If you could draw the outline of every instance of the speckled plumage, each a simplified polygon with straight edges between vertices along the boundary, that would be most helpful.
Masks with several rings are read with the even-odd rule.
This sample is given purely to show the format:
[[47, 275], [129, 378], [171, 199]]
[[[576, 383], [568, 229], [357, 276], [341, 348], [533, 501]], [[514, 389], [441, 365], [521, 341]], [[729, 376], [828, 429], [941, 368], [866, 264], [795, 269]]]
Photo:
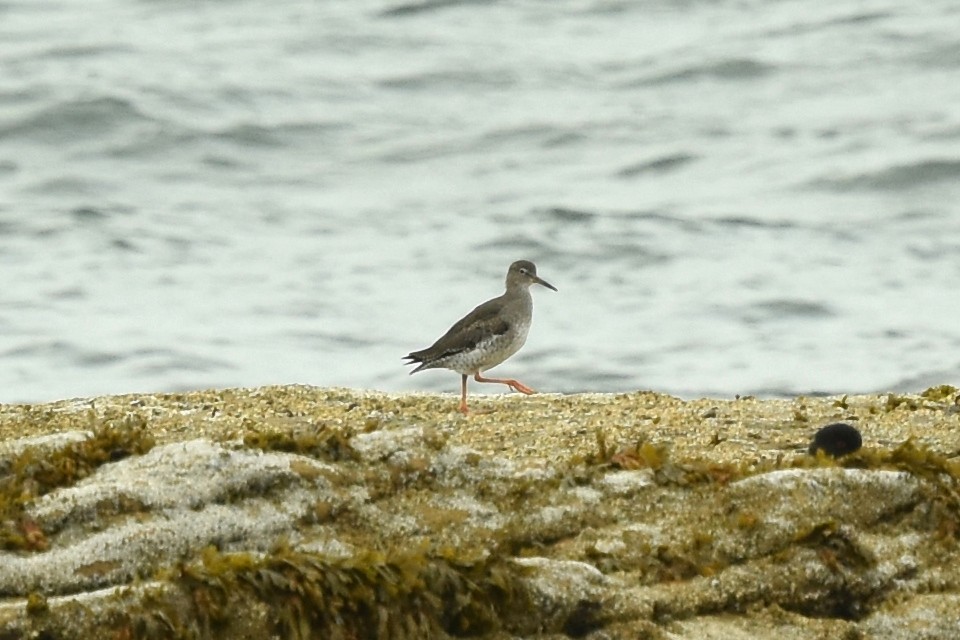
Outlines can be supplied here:
[[536, 275], [536, 266], [531, 262], [522, 260], [513, 263], [509, 268], [506, 279], [506, 291], [500, 296], [484, 302], [456, 323], [430, 347], [406, 355], [409, 364], [419, 365], [410, 374], [433, 368], [446, 368], [460, 373], [462, 377], [462, 393], [460, 410], [466, 413], [466, 376], [473, 375], [478, 382], [499, 382], [524, 393], [534, 393], [531, 389], [512, 379], [484, 379], [481, 372], [498, 365], [517, 352], [525, 342], [532, 319], [533, 302], [529, 287], [533, 284], [540, 284], [556, 291], [554, 287]]

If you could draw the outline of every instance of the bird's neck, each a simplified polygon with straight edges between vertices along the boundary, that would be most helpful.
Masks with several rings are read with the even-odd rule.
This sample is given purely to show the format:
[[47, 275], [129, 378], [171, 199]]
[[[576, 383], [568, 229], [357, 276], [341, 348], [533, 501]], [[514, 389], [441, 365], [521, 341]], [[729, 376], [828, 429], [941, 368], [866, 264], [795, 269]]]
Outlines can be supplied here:
[[511, 301], [511, 306], [515, 305], [522, 307], [532, 307], [532, 295], [529, 290], [529, 287], [518, 287], [514, 289], [508, 288], [504, 295], [507, 300]]

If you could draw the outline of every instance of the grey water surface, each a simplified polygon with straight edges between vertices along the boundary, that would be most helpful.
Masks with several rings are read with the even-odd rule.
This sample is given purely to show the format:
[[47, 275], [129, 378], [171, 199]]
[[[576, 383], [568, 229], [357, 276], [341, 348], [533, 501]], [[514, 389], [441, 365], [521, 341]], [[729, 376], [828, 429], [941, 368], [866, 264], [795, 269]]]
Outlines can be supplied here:
[[797, 0], [505, 1], [0, 0], [0, 402], [39, 401], [97, 394], [292, 383], [399, 390], [459, 390], [455, 373], [432, 371], [408, 377], [399, 357], [429, 344], [471, 307], [501, 292], [506, 268], [514, 259], [529, 258], [559, 291], [535, 290], [535, 321], [525, 349], [497, 370], [544, 392], [659, 390], [684, 396], [867, 392], [960, 382], [960, 6], [949, 0], [809, 3]]

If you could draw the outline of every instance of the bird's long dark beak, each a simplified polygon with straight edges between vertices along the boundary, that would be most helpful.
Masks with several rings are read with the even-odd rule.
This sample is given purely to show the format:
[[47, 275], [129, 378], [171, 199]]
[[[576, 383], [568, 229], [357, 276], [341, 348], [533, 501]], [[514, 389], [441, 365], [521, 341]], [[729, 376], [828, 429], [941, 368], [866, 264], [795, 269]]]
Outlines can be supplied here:
[[554, 291], [558, 291], [558, 289], [546, 281], [538, 277], [534, 276], [534, 282], [541, 285]]

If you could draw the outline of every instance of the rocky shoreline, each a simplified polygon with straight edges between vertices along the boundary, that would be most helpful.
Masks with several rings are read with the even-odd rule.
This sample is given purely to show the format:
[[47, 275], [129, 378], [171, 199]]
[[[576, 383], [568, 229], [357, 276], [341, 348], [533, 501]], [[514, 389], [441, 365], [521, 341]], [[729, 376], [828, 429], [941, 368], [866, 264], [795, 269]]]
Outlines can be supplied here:
[[[0, 405], [0, 638], [525, 638], [960, 638], [960, 410], [955, 387], [935, 387], [921, 394], [759, 400], [752, 397], [687, 401], [654, 393], [474, 397], [471, 416], [460, 416], [453, 397], [286, 386], [170, 394], [115, 396], [38, 405]], [[863, 434], [863, 449], [838, 460], [806, 452], [816, 429], [838, 420], [855, 426]]]

